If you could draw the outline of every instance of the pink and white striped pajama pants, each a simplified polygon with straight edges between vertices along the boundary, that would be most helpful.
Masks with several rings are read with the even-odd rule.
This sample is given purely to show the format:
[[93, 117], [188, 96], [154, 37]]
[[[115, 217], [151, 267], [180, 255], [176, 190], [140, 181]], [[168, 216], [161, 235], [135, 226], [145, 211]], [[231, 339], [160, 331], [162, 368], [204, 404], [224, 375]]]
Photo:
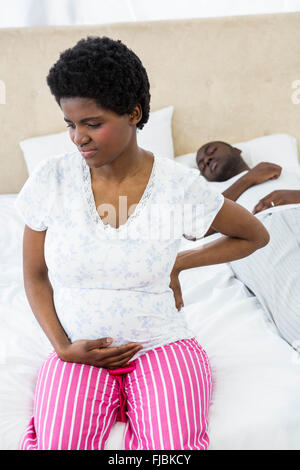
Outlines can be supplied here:
[[80, 364], [63, 362], [54, 351], [44, 363], [39, 373], [36, 389], [33, 415], [23, 437], [20, 450], [103, 450], [112, 426], [118, 417], [126, 416], [125, 438], [124, 445], [126, 450], [206, 450], [210, 441], [207, 434], [208, 422], [208, 411], [212, 388], [211, 370], [206, 353], [194, 338], [181, 340], [146, 352], [130, 363], [124, 375], [115, 375], [117, 371]]

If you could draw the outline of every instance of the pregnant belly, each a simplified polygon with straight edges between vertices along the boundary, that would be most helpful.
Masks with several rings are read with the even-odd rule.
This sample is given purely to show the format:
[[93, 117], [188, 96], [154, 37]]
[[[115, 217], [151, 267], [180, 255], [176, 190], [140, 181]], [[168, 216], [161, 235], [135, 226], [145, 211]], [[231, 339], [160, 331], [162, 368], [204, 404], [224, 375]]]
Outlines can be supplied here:
[[177, 334], [183, 329], [185, 324], [182, 313], [178, 312], [175, 305], [173, 293], [171, 290], [157, 294], [142, 292], [123, 290], [64, 288], [54, 288], [54, 303], [58, 317], [64, 329], [72, 342], [81, 339], [96, 339], [104, 337], [111, 337], [115, 340], [112, 346], [118, 346], [133, 341], [141, 343], [148, 349], [174, 336], [174, 330]]

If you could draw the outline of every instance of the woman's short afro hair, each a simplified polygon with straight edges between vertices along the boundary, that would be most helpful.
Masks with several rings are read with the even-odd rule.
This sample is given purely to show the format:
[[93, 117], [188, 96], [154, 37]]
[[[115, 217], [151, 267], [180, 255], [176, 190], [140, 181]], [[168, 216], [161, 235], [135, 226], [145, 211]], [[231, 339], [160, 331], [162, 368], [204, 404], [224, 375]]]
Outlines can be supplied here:
[[79, 40], [75, 46], [62, 52], [57, 62], [52, 66], [47, 77], [47, 83], [58, 104], [61, 98], [75, 97], [82, 97], [94, 99], [100, 107], [113, 111], [119, 115], [130, 114], [136, 105], [140, 103], [142, 110], [142, 117], [137, 126], [140, 130], [149, 119], [150, 105], [150, 86], [146, 71], [137, 55], [119, 40], [113, 40], [107, 37], [89, 37]]

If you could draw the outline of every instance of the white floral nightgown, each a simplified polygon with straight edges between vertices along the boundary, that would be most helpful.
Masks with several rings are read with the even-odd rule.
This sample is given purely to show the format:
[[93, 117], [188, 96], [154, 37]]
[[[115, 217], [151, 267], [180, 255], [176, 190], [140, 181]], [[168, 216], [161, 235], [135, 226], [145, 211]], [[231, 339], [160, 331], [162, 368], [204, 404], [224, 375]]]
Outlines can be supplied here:
[[90, 169], [78, 151], [60, 156], [50, 157], [41, 162], [28, 179], [16, 199], [16, 207], [25, 224], [33, 230], [42, 231], [47, 230], [44, 249], [49, 278], [53, 287], [54, 304], [59, 319], [70, 341], [111, 337], [115, 340], [112, 346], [120, 345], [133, 341], [143, 343], [143, 348], [135, 357], [149, 350], [181, 339], [194, 337], [196, 333], [189, 329], [185, 321], [184, 310], [178, 311], [175, 305], [174, 294], [170, 287], [170, 275], [180, 246], [182, 235], [199, 238], [203, 237], [224, 202], [222, 194], [210, 189], [198, 170], [188, 168], [172, 160], [155, 156], [151, 175], [143, 195], [127, 222], [117, 229], [104, 223], [96, 208], [91, 185]]

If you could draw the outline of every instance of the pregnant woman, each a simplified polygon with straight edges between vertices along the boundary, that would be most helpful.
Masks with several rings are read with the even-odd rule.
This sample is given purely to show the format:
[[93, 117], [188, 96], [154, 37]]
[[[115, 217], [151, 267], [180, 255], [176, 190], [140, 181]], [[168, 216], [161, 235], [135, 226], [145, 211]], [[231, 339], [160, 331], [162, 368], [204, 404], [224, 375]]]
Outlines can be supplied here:
[[[121, 42], [105, 37], [88, 37], [62, 53], [49, 72], [47, 82], [63, 114], [72, 140], [79, 151], [44, 159], [29, 177], [17, 198], [16, 205], [25, 223], [23, 250], [24, 280], [25, 291], [32, 310], [53, 347], [53, 351], [42, 366], [37, 379], [33, 415], [22, 439], [21, 449], [103, 449], [112, 426], [117, 419], [126, 422], [124, 441], [125, 449], [207, 449], [209, 443], [208, 430], [208, 411], [212, 387], [211, 369], [205, 352], [185, 323], [179, 277], [183, 270], [243, 258], [267, 244], [269, 237], [263, 225], [245, 209], [208, 188], [200, 173], [137, 146], [137, 129], [142, 129], [149, 117], [150, 92], [147, 74], [139, 58]], [[200, 248], [179, 252], [182, 235], [201, 239], [212, 225], [223, 237]]]

